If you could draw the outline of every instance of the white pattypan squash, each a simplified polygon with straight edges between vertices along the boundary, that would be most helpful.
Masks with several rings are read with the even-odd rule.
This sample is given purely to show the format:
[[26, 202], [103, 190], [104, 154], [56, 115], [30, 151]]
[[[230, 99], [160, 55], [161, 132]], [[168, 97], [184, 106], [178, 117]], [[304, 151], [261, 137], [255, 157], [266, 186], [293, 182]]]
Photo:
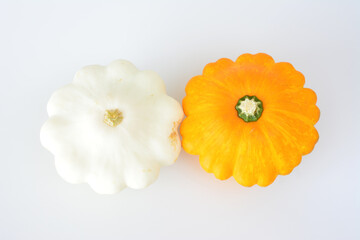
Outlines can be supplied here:
[[78, 183], [87, 182], [97, 193], [106, 194], [116, 193], [126, 187], [140, 189], [148, 186], [156, 180], [161, 166], [169, 165], [175, 162], [181, 150], [181, 146], [177, 128], [183, 117], [182, 107], [177, 101], [166, 95], [165, 85], [159, 75], [151, 71], [140, 71], [128, 61], [118, 60], [107, 66], [94, 65], [85, 67], [77, 72], [72, 83], [58, 90], [51, 96], [47, 107], [49, 118], [42, 128], [40, 136], [43, 146], [55, 155], [55, 163], [58, 173], [67, 181], [71, 183]]

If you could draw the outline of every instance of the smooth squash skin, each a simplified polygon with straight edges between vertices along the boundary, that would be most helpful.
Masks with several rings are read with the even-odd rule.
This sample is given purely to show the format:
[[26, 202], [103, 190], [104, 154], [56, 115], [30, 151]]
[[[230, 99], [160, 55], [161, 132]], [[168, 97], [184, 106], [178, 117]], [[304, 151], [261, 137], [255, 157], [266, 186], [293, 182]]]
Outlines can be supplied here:
[[[206, 65], [202, 75], [193, 77], [186, 86], [186, 96], [183, 100], [183, 109], [187, 117], [181, 124], [182, 145], [185, 151], [191, 154], [199, 155], [200, 164], [208, 172], [214, 174], [216, 178], [223, 180], [233, 176], [237, 182], [244, 186], [251, 186], [255, 184], [262, 186], [267, 186], [273, 182], [277, 176], [289, 174], [301, 161], [302, 156], [311, 152], [319, 137], [318, 133], [314, 126], [318, 120], [320, 115], [319, 109], [316, 105], [317, 98], [315, 92], [307, 88], [303, 88], [305, 81], [304, 76], [289, 63], [281, 62], [275, 63], [271, 56], [263, 53], [253, 54], [242, 54], [235, 62], [225, 58]], [[261, 102], [262, 112], [255, 117], [240, 117], [242, 113], [251, 114], [257, 111], [256, 106], [249, 101], [241, 106], [240, 101], [245, 96], [254, 96]], [[247, 122], [243, 119], [252, 119]]]

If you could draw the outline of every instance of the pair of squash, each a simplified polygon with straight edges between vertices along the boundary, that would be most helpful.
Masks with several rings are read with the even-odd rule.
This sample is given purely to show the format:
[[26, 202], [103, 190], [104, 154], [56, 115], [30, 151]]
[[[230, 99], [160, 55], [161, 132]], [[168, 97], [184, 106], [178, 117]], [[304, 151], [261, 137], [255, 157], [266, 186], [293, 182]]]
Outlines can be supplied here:
[[226, 179], [232, 176], [242, 185], [251, 186], [255, 184], [266, 186], [272, 183], [278, 174], [288, 174], [300, 163], [302, 155], [310, 153], [318, 139], [318, 134], [314, 126], [318, 120], [320, 112], [316, 105], [316, 94], [311, 90], [303, 87], [305, 77], [288, 63], [277, 63], [267, 54], [243, 54], [234, 62], [225, 58], [206, 65], [202, 75], [192, 78], [186, 86], [186, 96], [183, 101], [183, 107], [174, 99], [166, 95], [164, 83], [158, 75], [151, 71], [140, 71], [128, 61], [116, 61], [107, 66], [88, 66], [77, 72], [72, 83], [58, 90], [51, 96], [47, 108], [50, 117], [41, 130], [41, 141], [44, 147], [54, 154], [57, 171], [65, 180], [71, 183], [87, 182], [96, 192], [104, 194], [116, 193], [126, 187], [137, 189], [144, 188], [156, 180], [161, 166], [169, 165], [175, 162], [181, 150], [181, 144], [177, 129], [183, 118], [183, 109], [187, 117], [181, 124], [182, 145], [185, 151], [191, 154], [199, 155], [201, 166], [208, 172], [212, 173], [219, 179]]

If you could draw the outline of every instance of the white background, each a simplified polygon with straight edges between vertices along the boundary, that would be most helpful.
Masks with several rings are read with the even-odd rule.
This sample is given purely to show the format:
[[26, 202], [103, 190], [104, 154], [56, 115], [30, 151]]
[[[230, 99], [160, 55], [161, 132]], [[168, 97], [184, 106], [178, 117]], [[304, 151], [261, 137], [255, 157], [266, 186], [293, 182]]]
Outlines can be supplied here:
[[[0, 104], [1, 108], [0, 127], [1, 164], [0, 171], [0, 239], [279, 239], [360, 239], [360, 166], [359, 162], [360, 80], [360, 1], [153, 1], [10, 1], [0, 2]], [[289, 176], [279, 176], [272, 185], [266, 188], [257, 187], [247, 188], [240, 186], [233, 178], [222, 182], [201, 169], [197, 157], [182, 152], [176, 164], [162, 169], [159, 179], [146, 190], [125, 190], [115, 195], [97, 195], [86, 184], [71, 185], [62, 180], [55, 171], [53, 156], [40, 145], [39, 132], [41, 126], [47, 118], [46, 103], [54, 90], [72, 81], [73, 74], [85, 64], [107, 64], [118, 58], [128, 59], [141, 69], [151, 69], [157, 71], [165, 81], [169, 95], [181, 101], [185, 94], [184, 87], [191, 77], [200, 74], [206, 63], [225, 57], [235, 60], [239, 54], [265, 52], [276, 60], [290, 62], [307, 77], [305, 86], [317, 91], [321, 118], [316, 126], [320, 135], [320, 140], [311, 154], [304, 157], [302, 163]]]

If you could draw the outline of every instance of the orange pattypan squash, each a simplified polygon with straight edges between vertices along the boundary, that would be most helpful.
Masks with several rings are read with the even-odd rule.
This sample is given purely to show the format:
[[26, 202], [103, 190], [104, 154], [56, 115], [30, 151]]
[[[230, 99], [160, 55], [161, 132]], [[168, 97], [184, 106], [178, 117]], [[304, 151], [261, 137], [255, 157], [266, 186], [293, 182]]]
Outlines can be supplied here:
[[240, 185], [249, 186], [256, 184], [266, 186], [272, 183], [279, 174], [284, 175], [288, 174], [300, 163], [302, 156], [311, 152], [319, 138], [318, 133], [314, 126], [319, 118], [320, 112], [316, 104], [317, 96], [311, 89], [303, 88], [305, 82], [304, 76], [289, 63], [282, 62], [277, 63], [267, 54], [260, 53], [255, 55], [249, 54], [243, 54], [235, 62], [225, 58], [209, 64], [204, 69], [202, 75], [193, 77], [186, 86], [186, 96], [183, 101], [184, 111], [187, 117], [183, 122], [180, 129], [183, 138], [182, 145], [186, 152], [199, 156], [201, 165], [207, 172], [212, 173], [219, 179], [226, 179], [233, 176]]

